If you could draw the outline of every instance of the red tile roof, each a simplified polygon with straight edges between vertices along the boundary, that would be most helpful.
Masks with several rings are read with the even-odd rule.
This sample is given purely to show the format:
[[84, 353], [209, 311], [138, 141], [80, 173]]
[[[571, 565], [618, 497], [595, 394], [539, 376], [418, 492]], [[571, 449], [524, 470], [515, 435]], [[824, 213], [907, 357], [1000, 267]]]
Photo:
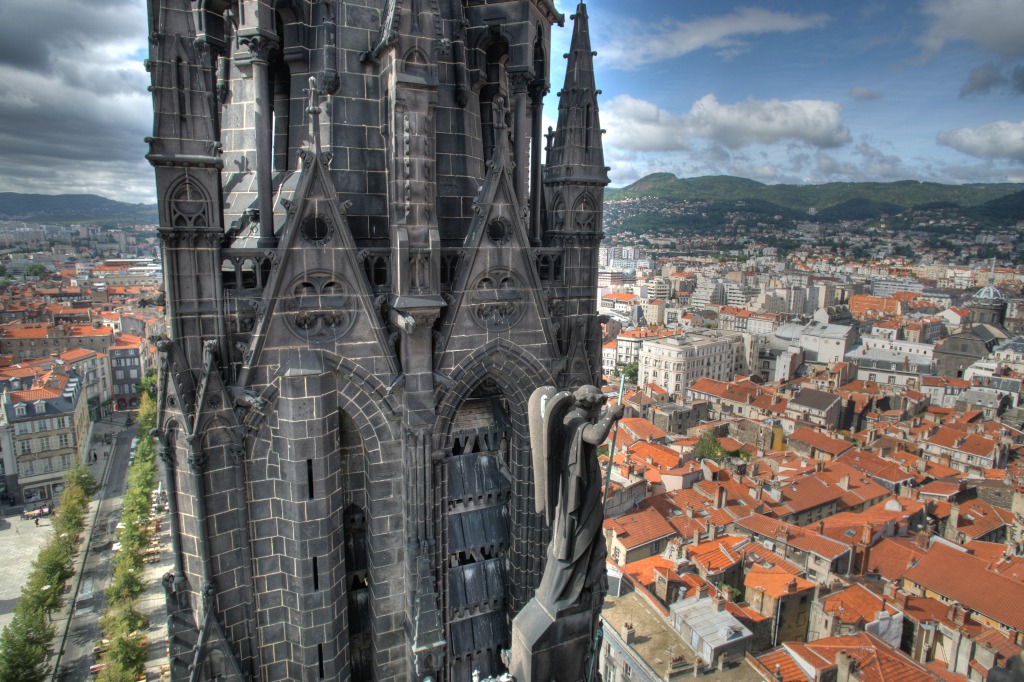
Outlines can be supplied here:
[[647, 544], [656, 540], [674, 535], [675, 531], [669, 523], [654, 508], [629, 513], [614, 519], [605, 519], [604, 528], [612, 530], [620, 544], [628, 550]]
[[967, 608], [1014, 629], [1024, 630], [1024, 585], [987, 569], [988, 562], [937, 541], [918, 563], [905, 574], [904, 580], [958, 602]]
[[814, 590], [815, 583], [790, 573], [781, 568], [766, 568], [755, 564], [747, 573], [744, 579], [744, 587], [758, 590], [776, 599], [784, 596], [801, 592]]
[[879, 612], [884, 608], [890, 614], [894, 614], [898, 611], [883, 599], [860, 584], [856, 584], [844, 590], [821, 599], [821, 606], [826, 613], [835, 613], [840, 622], [849, 624], [866, 623], [875, 621]]

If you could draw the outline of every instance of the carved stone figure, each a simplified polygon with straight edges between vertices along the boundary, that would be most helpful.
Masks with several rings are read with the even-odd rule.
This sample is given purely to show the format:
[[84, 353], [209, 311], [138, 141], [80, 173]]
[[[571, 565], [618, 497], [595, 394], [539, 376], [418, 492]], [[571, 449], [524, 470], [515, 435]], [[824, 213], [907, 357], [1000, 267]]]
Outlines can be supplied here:
[[529, 419], [537, 512], [543, 514], [551, 528], [551, 539], [540, 584], [533, 598], [514, 619], [509, 671], [516, 680], [579, 682], [587, 678], [595, 652], [595, 633], [598, 610], [605, 588], [605, 547], [601, 531], [603, 518], [600, 468], [595, 448], [606, 439], [612, 426], [623, 415], [623, 407], [617, 404], [600, 416], [604, 397], [596, 387], [586, 384], [572, 393], [547, 386], [536, 389], [529, 400]]
[[620, 405], [612, 406], [601, 418], [600, 411], [605, 398], [596, 386], [586, 385], [571, 393], [567, 391], [558, 392], [552, 387], [541, 387], [531, 395], [529, 411], [537, 512], [544, 514], [552, 532], [545, 569], [535, 597], [552, 614], [577, 605], [588, 605], [580, 602], [585, 590], [587, 600], [604, 575], [605, 546], [601, 531], [603, 519], [600, 469], [595, 448], [606, 439], [614, 422], [621, 418], [624, 408]]

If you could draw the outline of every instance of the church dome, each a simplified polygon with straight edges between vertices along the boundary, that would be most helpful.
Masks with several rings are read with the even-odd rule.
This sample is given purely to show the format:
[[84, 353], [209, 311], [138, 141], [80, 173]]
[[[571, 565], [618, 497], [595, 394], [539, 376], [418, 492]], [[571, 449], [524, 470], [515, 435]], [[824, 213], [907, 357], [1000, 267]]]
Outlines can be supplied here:
[[974, 299], [980, 302], [998, 302], [1006, 300], [1004, 294], [992, 284], [984, 287], [975, 294]]

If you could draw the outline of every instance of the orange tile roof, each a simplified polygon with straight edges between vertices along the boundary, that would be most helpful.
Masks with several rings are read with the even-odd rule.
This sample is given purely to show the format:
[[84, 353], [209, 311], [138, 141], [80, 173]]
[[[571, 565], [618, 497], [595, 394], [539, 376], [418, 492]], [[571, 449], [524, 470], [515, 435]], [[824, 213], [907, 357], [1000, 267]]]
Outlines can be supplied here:
[[662, 470], [668, 470], [679, 466], [681, 457], [680, 453], [670, 447], [658, 444], [640, 441], [631, 445], [625, 452], [635, 460], [652, 464]]
[[780, 568], [765, 568], [756, 564], [749, 569], [744, 579], [744, 587], [758, 590], [776, 599], [791, 594], [807, 591], [814, 591], [815, 583], [792, 574]]
[[846, 589], [828, 596], [820, 600], [823, 610], [827, 613], [834, 613], [841, 622], [851, 624], [873, 622], [883, 607], [890, 614], [894, 614], [898, 611], [883, 599], [860, 584], [856, 584]]
[[687, 557], [693, 562], [703, 567], [708, 574], [717, 574], [740, 562], [741, 558], [735, 550], [736, 545], [746, 542], [746, 538], [734, 536], [724, 536], [700, 544], [686, 546]]
[[618, 423], [619, 427], [627, 431], [631, 436], [637, 440], [658, 440], [666, 438], [667, 434], [648, 420], [641, 418], [623, 418]]
[[840, 636], [822, 639], [804, 645], [826, 660], [835, 662], [840, 653], [844, 652], [857, 662], [857, 679], [861, 682], [933, 682], [934, 679], [929, 671], [912, 659], [901, 652], [891, 648], [881, 640], [868, 633], [859, 633], [854, 635]]
[[603, 296], [605, 300], [621, 301], [628, 302], [632, 301], [637, 300], [637, 296], [633, 294], [627, 293], [616, 292], [614, 293], [610, 293]]
[[803, 528], [780, 521], [761, 514], [754, 514], [736, 521], [736, 525], [760, 536], [774, 540], [783, 541], [791, 546], [832, 560], [850, 551], [849, 547], [830, 538], [821, 535], [808, 528]]
[[935, 543], [919, 562], [905, 574], [904, 580], [939, 594], [1000, 623], [1018, 630], [1024, 630], [1024, 585], [1011, 579], [989, 570], [987, 562], [941, 543]]
[[627, 550], [647, 544], [656, 540], [674, 535], [675, 531], [669, 523], [654, 509], [647, 509], [629, 513], [614, 519], [605, 519], [604, 528], [612, 530], [615, 534], [616, 538]]
[[811, 682], [812, 678], [808, 677], [796, 662], [790, 653], [783, 646], [760, 655], [756, 659], [770, 675], [775, 675], [778, 682]]
[[[973, 540], [963, 545], [975, 556], [984, 559], [990, 562], [997, 562], [1002, 559], [1009, 549], [1009, 545], [1002, 543], [990, 542], [977, 540]], [[992, 568], [998, 571], [993, 564]]]
[[994, 506], [982, 499], [978, 498], [962, 502], [959, 506], [959, 516], [957, 524], [957, 530], [965, 534], [968, 538], [977, 539], [1008, 525], [1012, 525], [1014, 521], [1013, 513]]
[[637, 561], [631, 562], [622, 566], [621, 570], [630, 576], [636, 582], [648, 588], [655, 583], [657, 569], [664, 569], [670, 572], [674, 571], [676, 562], [670, 560], [665, 558], [662, 555], [658, 554]]

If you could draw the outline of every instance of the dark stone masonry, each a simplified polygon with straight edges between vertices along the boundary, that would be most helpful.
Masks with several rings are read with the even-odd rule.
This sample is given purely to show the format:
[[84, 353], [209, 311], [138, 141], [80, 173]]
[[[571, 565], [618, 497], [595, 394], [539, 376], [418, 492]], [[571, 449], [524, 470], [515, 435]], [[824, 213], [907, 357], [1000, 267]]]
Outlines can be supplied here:
[[154, 341], [161, 355], [158, 438], [171, 509], [175, 570], [166, 577], [172, 680], [433, 680], [457, 682], [504, 673], [502, 651], [511, 648], [511, 620], [530, 600], [540, 582], [550, 530], [535, 509], [527, 408], [532, 391], [543, 384], [566, 390], [600, 382], [600, 327], [595, 300], [605, 169], [586, 9], [581, 2], [574, 13], [567, 76], [558, 97], [557, 130], [543, 131], [542, 109], [550, 78], [551, 30], [569, 30], [550, 0], [149, 0], [154, 130], [147, 157], [156, 170], [169, 335]]

